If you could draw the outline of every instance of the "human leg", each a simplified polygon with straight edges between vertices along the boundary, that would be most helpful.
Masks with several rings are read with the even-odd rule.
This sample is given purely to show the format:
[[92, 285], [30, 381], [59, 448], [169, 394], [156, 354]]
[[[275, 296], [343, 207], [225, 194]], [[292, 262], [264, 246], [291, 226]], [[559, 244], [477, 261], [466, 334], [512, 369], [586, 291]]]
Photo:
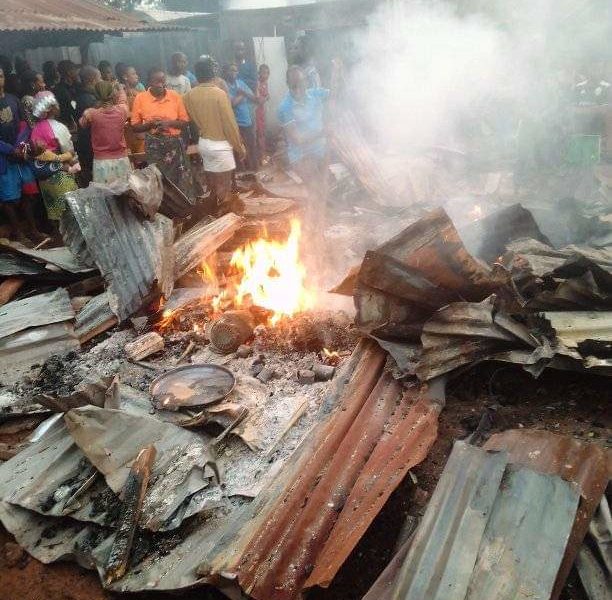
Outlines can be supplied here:
[[255, 134], [255, 130], [253, 126], [247, 127], [239, 127], [240, 131], [247, 153], [245, 164], [246, 169], [253, 171], [257, 171], [258, 159], [258, 152]]

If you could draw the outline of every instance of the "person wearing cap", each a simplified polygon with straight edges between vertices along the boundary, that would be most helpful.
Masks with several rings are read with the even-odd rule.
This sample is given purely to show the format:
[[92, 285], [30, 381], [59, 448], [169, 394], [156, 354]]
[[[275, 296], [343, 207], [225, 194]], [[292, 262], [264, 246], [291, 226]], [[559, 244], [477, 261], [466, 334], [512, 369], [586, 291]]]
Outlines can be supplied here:
[[50, 221], [57, 223], [61, 217], [66, 207], [64, 194], [77, 189], [77, 185], [74, 174], [80, 171], [70, 132], [66, 126], [57, 119], [60, 113], [59, 104], [54, 94], [50, 92], [41, 92], [36, 95], [32, 113], [37, 121], [30, 136], [31, 143], [41, 150], [53, 153], [62, 156], [62, 160], [66, 165], [66, 169], [59, 169], [43, 179], [39, 178], [39, 184], [48, 217]]

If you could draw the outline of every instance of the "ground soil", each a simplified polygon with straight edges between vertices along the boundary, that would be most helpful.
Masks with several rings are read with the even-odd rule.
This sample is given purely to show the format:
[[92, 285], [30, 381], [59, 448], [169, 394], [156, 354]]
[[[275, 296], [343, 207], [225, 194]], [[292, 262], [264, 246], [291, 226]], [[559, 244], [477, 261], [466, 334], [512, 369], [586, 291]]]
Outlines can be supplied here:
[[[489, 433], [520, 427], [551, 430], [610, 447], [612, 439], [608, 406], [612, 396], [609, 380], [590, 375], [562, 372], [546, 372], [536, 381], [517, 368], [495, 365], [483, 365], [468, 372], [449, 383], [447, 390], [447, 404], [440, 417], [439, 437], [427, 459], [413, 471], [395, 491], [351, 555], [329, 589], [311, 591], [309, 600], [358, 600], [363, 596], [393, 555], [406, 516], [421, 516], [444, 467], [454, 441], [465, 437], [475, 430], [485, 410], [491, 418]], [[0, 597], [6, 600], [127, 600], [126, 596], [114, 596], [102, 591], [96, 575], [69, 563], [45, 566], [17, 550], [10, 535], [0, 531]], [[162, 594], [128, 596], [132, 600], [169, 600], [179, 598], [183, 600], [221, 600], [222, 596], [214, 590], [203, 589], [175, 595]], [[588, 600], [573, 572], [560, 600]], [[0, 436], [0, 442], [14, 443], [16, 433]]]

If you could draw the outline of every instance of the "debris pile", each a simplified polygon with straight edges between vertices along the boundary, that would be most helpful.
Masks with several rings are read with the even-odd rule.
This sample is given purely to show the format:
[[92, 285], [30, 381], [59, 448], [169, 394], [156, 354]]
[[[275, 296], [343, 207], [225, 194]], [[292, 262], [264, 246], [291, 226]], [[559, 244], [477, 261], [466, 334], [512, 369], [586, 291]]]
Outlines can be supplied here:
[[[570, 245], [556, 250], [527, 209], [517, 204], [457, 228], [443, 208], [431, 211], [370, 251], [334, 291], [354, 298], [356, 318], [335, 312], [281, 307], [242, 293], [236, 273], [236, 257], [255, 242], [293, 241], [300, 194], [286, 198], [296, 181], [252, 181], [250, 191], [243, 188], [234, 213], [188, 220], [193, 208], [184, 195], [153, 168], [121, 190], [93, 186], [70, 194], [62, 228], [66, 248], [32, 250], [4, 242], [0, 250], [0, 298], [0, 351], [3, 381], [0, 404], [4, 419], [35, 415], [40, 426], [26, 439], [2, 450], [6, 462], [0, 465], [0, 520], [22, 548], [43, 563], [69, 559], [98, 572], [102, 586], [113, 592], [174, 591], [210, 583], [230, 597], [246, 595], [257, 600], [295, 600], [314, 587], [329, 587], [395, 489], [437, 444], [448, 380], [484, 360], [516, 364], [535, 377], [550, 367], [611, 375], [612, 256], [607, 246]], [[456, 443], [420, 524], [366, 598], [513, 598], [518, 594], [556, 599], [574, 562], [587, 589], [599, 589], [606, 538], [596, 519], [607, 510], [604, 496], [610, 456], [601, 447], [544, 432], [512, 430], [489, 437], [480, 422], [470, 440]], [[367, 189], [379, 189], [382, 173], [358, 167], [369, 162], [361, 138], [348, 120], [349, 143], [338, 148]], [[302, 264], [294, 259], [288, 271], [299, 274]], [[263, 274], [279, 274], [272, 260]], [[582, 545], [593, 517], [588, 545]]]
[[333, 291], [353, 295], [357, 311], [356, 324], [364, 333], [377, 340], [394, 358], [403, 375], [416, 375], [422, 381], [428, 381], [484, 360], [495, 360], [519, 364], [536, 377], [544, 368], [587, 369], [600, 374], [612, 374], [612, 253], [609, 248], [570, 246], [557, 250], [550, 246], [528, 211], [518, 204], [484, 219], [465, 233], [466, 239], [477, 237], [481, 240], [479, 256], [473, 257], [467, 250], [453, 223], [442, 209], [431, 212], [389, 241], [367, 253], [362, 263]]

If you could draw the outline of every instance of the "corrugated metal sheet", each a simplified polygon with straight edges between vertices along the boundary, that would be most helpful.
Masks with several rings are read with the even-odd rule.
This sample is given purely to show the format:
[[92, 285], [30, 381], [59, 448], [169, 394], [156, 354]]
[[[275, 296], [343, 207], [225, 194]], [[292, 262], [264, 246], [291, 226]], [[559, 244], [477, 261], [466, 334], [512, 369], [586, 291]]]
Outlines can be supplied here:
[[117, 324], [117, 318], [110, 308], [107, 293], [106, 291], [91, 299], [82, 309], [77, 315], [75, 321], [75, 334], [82, 344]]
[[59, 288], [54, 291], [7, 303], [0, 308], [0, 339], [24, 330], [40, 326], [72, 320], [75, 315], [69, 296], [65, 289]]
[[424, 325], [421, 338], [423, 352], [415, 372], [421, 380], [428, 380], [452, 371], [460, 367], [494, 357], [496, 354], [513, 349], [532, 351], [542, 345], [530, 333], [528, 328], [496, 310], [494, 296], [479, 303], [460, 302], [451, 304], [439, 310]]
[[25, 4], [19, 0], [0, 0], [0, 31], [7, 32], [54, 31], [63, 31], [128, 32], [165, 30], [173, 27], [145, 23], [137, 20], [123, 12], [105, 7], [97, 3], [84, 0], [33, 0]]
[[582, 498], [563, 560], [555, 584], [551, 599], [558, 598], [588, 527], [612, 474], [612, 453], [594, 444], [588, 444], [566, 436], [558, 435], [546, 431], [511, 430], [492, 436], [485, 446], [486, 449], [507, 451], [511, 462], [528, 467], [539, 472], [556, 475], [577, 485]]
[[329, 582], [408, 469], [423, 459], [436, 436], [436, 425], [439, 408], [426, 398], [414, 403], [414, 396], [402, 396], [396, 382], [385, 374], [372, 386], [385, 354], [367, 348], [371, 342], [362, 342], [362, 348], [366, 349], [342, 395], [338, 406], [328, 422], [316, 431], [296, 456], [287, 471], [269, 486], [270, 497], [264, 506], [254, 508], [249, 525], [219, 541], [199, 569], [210, 578], [215, 574], [236, 579], [245, 593], [260, 600], [271, 600], [300, 597], [305, 586]]
[[570, 312], [547, 312], [543, 314], [551, 324], [555, 331], [558, 338], [569, 348], [578, 348], [581, 343], [587, 340], [591, 340], [612, 343], [612, 312], [578, 311]]
[[6, 252], [0, 252], [0, 276], [4, 276], [8, 277], [18, 275], [42, 275], [47, 273], [45, 266], [25, 257]]
[[454, 447], [414, 538], [412, 545], [405, 560], [394, 591], [393, 599], [426, 598], [430, 600], [447, 600], [464, 599], [477, 555], [479, 546], [499, 488], [507, 462], [504, 453], [488, 453], [459, 441]]
[[30, 249], [16, 242], [10, 243], [2, 243], [1, 248], [19, 255], [29, 257], [40, 263], [44, 264], [53, 265], [58, 268], [67, 272], [74, 273], [85, 273], [94, 270], [91, 266], [81, 263], [77, 257], [73, 255], [69, 248], [64, 247], [60, 247], [45, 249]]
[[[439, 406], [427, 400], [428, 396], [402, 395], [397, 383], [387, 375], [381, 376], [385, 355], [374, 342], [364, 340], [335, 379], [334, 390], [321, 405], [318, 423], [277, 474], [271, 474], [262, 484], [262, 490], [253, 501], [235, 503], [217, 518], [199, 521], [181, 531], [177, 546], [169, 552], [152, 545], [152, 552], [134, 569], [111, 587], [116, 591], [173, 590], [207, 582], [221, 588], [239, 585], [257, 599], [297, 598], [301, 593], [312, 566], [320, 567], [323, 579], [333, 575], [409, 467], [422, 459], [435, 437]], [[1, 503], [0, 513], [3, 523], [33, 555], [47, 562], [65, 556], [78, 558], [81, 563], [101, 568], [109, 545], [108, 534], [95, 525], [70, 524]], [[97, 466], [107, 472], [104, 462], [115, 464], [117, 473], [125, 473], [124, 447], [129, 440], [141, 440], [127, 445], [136, 447], [141, 441], [142, 420], [151, 418], [87, 407], [68, 413], [88, 415], [116, 414], [133, 422], [127, 429], [112, 423], [92, 420], [87, 445], [93, 444], [88, 453]], [[166, 496], [173, 486], [166, 484], [162, 490]], [[330, 536], [336, 527], [340, 528], [334, 540]]]
[[552, 590], [572, 527], [579, 501], [579, 493], [573, 485], [554, 475], [545, 475], [520, 466], [508, 465], [508, 453], [492, 452], [457, 442], [429, 504], [400, 572], [392, 598], [396, 600], [423, 598], [431, 600], [514, 600], [519, 597], [548, 598]]
[[167, 530], [177, 527], [185, 517], [198, 513], [206, 499], [197, 494], [207, 487], [214, 472], [206, 466], [215, 462], [210, 449], [211, 438], [203, 433], [190, 431], [161, 421], [153, 417], [141, 415], [136, 416], [117, 410], [102, 409], [92, 406], [86, 406], [66, 412], [65, 420], [72, 439], [90, 461], [104, 476], [109, 487], [117, 494], [122, 490], [129, 473], [130, 466], [142, 448], [154, 444], [158, 453], [153, 465], [151, 481], [144, 500], [140, 525], [154, 531]]
[[230, 239], [244, 224], [244, 219], [233, 213], [228, 213], [215, 220], [196, 225], [176, 241], [174, 245], [176, 260], [174, 277], [177, 279], [198, 266], [222, 245]]
[[172, 221], [158, 214], [153, 221], [142, 220], [133, 211], [127, 202], [99, 188], [91, 187], [66, 194], [68, 208], [62, 217], [62, 233], [67, 244], [73, 252], [78, 252], [84, 241], [91, 256], [107, 282], [109, 305], [121, 322], [140, 309], [144, 303], [158, 295], [169, 296], [173, 286], [174, 254], [172, 248], [173, 232]]
[[79, 340], [75, 337], [72, 324], [67, 321], [38, 327], [29, 328], [0, 339], [0, 379], [5, 386], [14, 383], [29, 372], [34, 365], [41, 365], [46, 359], [55, 354], [64, 354], [80, 348]]

